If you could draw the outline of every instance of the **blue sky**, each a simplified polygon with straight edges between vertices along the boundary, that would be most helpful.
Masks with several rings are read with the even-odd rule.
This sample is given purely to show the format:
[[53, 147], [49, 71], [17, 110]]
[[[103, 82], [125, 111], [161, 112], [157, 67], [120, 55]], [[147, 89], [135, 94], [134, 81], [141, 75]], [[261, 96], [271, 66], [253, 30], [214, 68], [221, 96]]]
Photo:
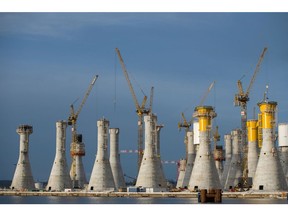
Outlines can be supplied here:
[[[69, 105], [76, 99], [81, 98], [75, 105], [77, 109], [95, 73], [99, 77], [78, 119], [78, 132], [82, 133], [86, 147], [86, 155], [83, 160], [88, 180], [94, 163], [97, 146], [97, 132], [96, 121], [105, 116], [110, 122], [110, 127], [120, 127], [120, 149], [137, 149], [137, 118], [132, 97], [115, 52], [117, 46], [120, 50], [128, 71], [135, 79], [131, 79], [139, 101], [143, 98], [138, 83], [149, 97], [151, 85], [155, 87], [153, 109], [158, 116], [158, 121], [166, 126], [161, 131], [161, 159], [166, 160], [177, 160], [184, 157], [184, 131], [178, 132], [177, 124], [181, 118], [181, 111], [189, 119], [211, 82], [215, 80], [215, 84], [204, 104], [214, 106], [218, 115], [214, 122], [219, 128], [222, 144], [224, 135], [240, 126], [240, 108], [232, 106], [234, 95], [237, 91], [237, 80], [246, 75], [242, 82], [246, 90], [263, 48], [269, 47], [251, 91], [248, 107], [248, 118], [252, 118], [253, 108], [262, 99], [266, 84], [269, 85], [269, 99], [278, 102], [278, 122], [288, 122], [287, 84], [288, 72], [288, 13], [282, 13], [0, 13], [0, 92], [1, 107], [0, 118], [2, 123], [0, 137], [0, 179], [12, 179], [19, 152], [19, 137], [15, 129], [21, 124], [32, 124], [35, 132], [30, 136], [30, 159], [34, 180], [44, 181], [48, 180], [55, 154], [55, 121], [69, 118]], [[136, 176], [137, 160], [136, 154], [121, 154], [123, 172], [130, 176]], [[166, 178], [175, 180], [177, 172], [175, 164], [164, 165]], [[69, 148], [71, 137], [70, 128], [67, 128], [67, 158], [70, 165]]]

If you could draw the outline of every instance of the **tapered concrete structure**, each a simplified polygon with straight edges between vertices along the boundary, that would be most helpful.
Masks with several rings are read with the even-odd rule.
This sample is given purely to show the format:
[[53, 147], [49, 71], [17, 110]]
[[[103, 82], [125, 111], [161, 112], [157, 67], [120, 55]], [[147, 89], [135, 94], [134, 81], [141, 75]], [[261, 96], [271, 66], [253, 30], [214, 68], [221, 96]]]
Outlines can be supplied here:
[[242, 160], [240, 147], [241, 143], [241, 131], [240, 129], [236, 129], [231, 132], [232, 142], [232, 156], [230, 165], [228, 169], [228, 171], [227, 178], [224, 185], [224, 190], [229, 190], [234, 188], [238, 186], [239, 182], [239, 178], [242, 177]]
[[279, 147], [279, 151], [277, 152], [279, 152], [280, 160], [281, 166], [282, 164], [283, 174], [284, 174], [286, 179], [286, 183], [288, 184], [288, 146], [281, 146], [283, 147]]
[[145, 146], [144, 153], [141, 165], [139, 171], [136, 183], [136, 186], [139, 187], [149, 188], [156, 192], [157, 191], [166, 191], [167, 186], [166, 182], [163, 181], [163, 177], [164, 173], [162, 169], [160, 155], [156, 155], [156, 150], [157, 142], [155, 134], [157, 133], [156, 129], [156, 125], [155, 116], [151, 115], [147, 115], [149, 116], [144, 116], [145, 130]]
[[269, 102], [265, 101], [258, 104], [261, 113], [260, 116], [260, 126], [262, 129], [262, 134], [263, 140], [259, 158], [254, 178], [253, 185], [252, 189], [258, 191], [287, 191], [287, 185], [284, 173], [279, 160], [279, 155], [275, 146], [275, 111], [277, 106], [277, 102]]
[[[195, 160], [196, 154], [195, 146], [193, 142], [193, 132], [191, 131], [187, 131], [186, 135], [187, 137], [187, 151], [188, 149], [187, 158], [187, 162], [185, 159], [185, 163], [183, 162], [180, 161], [180, 168], [179, 177], [177, 183], [176, 188], [188, 188], [189, 181], [190, 179], [194, 164]], [[181, 168], [182, 163], [184, 163], [184, 170], [182, 166]]]
[[113, 177], [115, 185], [116, 190], [118, 191], [126, 188], [126, 185], [124, 177], [120, 160], [119, 147], [119, 135], [120, 131], [119, 128], [111, 128], [109, 129], [110, 137], [110, 159], [109, 159]]
[[67, 188], [72, 188], [72, 184], [68, 169], [68, 167], [66, 157], [66, 133], [67, 123], [64, 121], [57, 121], [56, 124], [56, 152], [54, 161], [46, 189], [46, 190], [51, 191], [62, 191]]
[[159, 170], [159, 174], [158, 174], [160, 179], [161, 185], [165, 185], [166, 188], [167, 184], [167, 181], [165, 176], [163, 167], [161, 159], [160, 141], [160, 134], [161, 130], [164, 126], [163, 124], [159, 125], [157, 123], [157, 116], [155, 115], [153, 115], [154, 123], [156, 126], [155, 141], [156, 139], [156, 153], [155, 151], [156, 159], [158, 160], [157, 162], [160, 166]]
[[98, 147], [96, 157], [91, 175], [88, 187], [88, 190], [101, 192], [104, 191], [114, 191], [115, 189], [115, 185], [113, 176], [108, 156], [108, 137], [109, 125], [109, 121], [103, 118], [102, 120], [97, 121], [98, 133]]
[[255, 173], [258, 161], [259, 150], [258, 145], [258, 125], [257, 127], [258, 120], [248, 120], [247, 122], [247, 126], [248, 148], [248, 160], [247, 158], [248, 166], [248, 177], [251, 177], [253, 183], [253, 180]]
[[72, 158], [72, 161], [70, 171], [70, 175], [72, 182], [72, 187], [74, 188], [78, 188], [83, 189], [88, 182], [87, 181], [83, 163], [82, 160], [83, 156], [85, 156], [85, 145], [82, 141], [82, 134], [78, 134], [76, 139], [75, 142], [71, 143], [71, 149], [70, 153]]
[[33, 127], [29, 125], [21, 125], [17, 128], [16, 132], [20, 135], [20, 148], [19, 157], [13, 179], [10, 188], [14, 190], [31, 190], [35, 189], [35, 186], [32, 174], [29, 158], [29, 135], [33, 133]]
[[216, 113], [214, 111], [213, 107], [209, 106], [197, 106], [194, 111], [193, 117], [197, 117], [199, 121], [199, 136], [200, 140], [199, 149], [197, 152], [193, 169], [191, 175], [188, 187], [189, 190], [193, 191], [201, 189], [220, 189], [221, 186], [218, 174], [216, 168], [214, 159], [213, 154], [211, 150], [211, 138], [212, 118], [216, 117]]
[[229, 169], [230, 167], [232, 156], [232, 141], [231, 134], [226, 134], [225, 136], [224, 134], [225, 150], [225, 158], [224, 169], [222, 175], [220, 179], [222, 187], [223, 188], [224, 188], [227, 178]]
[[178, 163], [179, 163], [178, 166], [178, 176], [177, 181], [176, 188], [185, 188], [184, 184], [183, 186], [184, 181], [186, 166], [187, 162], [186, 159], [180, 159]]

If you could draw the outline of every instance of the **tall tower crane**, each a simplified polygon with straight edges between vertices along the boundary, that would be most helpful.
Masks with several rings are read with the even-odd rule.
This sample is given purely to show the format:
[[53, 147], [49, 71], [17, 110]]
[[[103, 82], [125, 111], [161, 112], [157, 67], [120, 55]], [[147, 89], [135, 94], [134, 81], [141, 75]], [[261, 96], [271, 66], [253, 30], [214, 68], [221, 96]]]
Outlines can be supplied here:
[[247, 155], [248, 151], [247, 144], [247, 131], [246, 133], [247, 128], [246, 123], [247, 125], [247, 103], [249, 100], [249, 94], [254, 82], [256, 78], [257, 73], [259, 72], [261, 63], [267, 50], [266, 46], [262, 52], [257, 64], [249, 85], [245, 93], [243, 89], [241, 80], [238, 80], [237, 83], [238, 88], [238, 92], [235, 96], [234, 101], [234, 105], [236, 106], [240, 106], [241, 108], [241, 128], [242, 132], [241, 137], [241, 143], [243, 155], [243, 185], [247, 184], [248, 172]]
[[[78, 117], [89, 95], [98, 77], [98, 75], [95, 75], [93, 78], [85, 95], [76, 113], [74, 112], [74, 108], [73, 104], [71, 105], [70, 106], [70, 115], [68, 118], [68, 125], [71, 125], [72, 127], [72, 142], [70, 150], [70, 154], [72, 158], [71, 172], [71, 176], [75, 176], [76, 168], [76, 163], [75, 159], [77, 143], [77, 129], [76, 125]], [[81, 152], [83, 153], [79, 153], [83, 156], [85, 155], [85, 152]]]
[[147, 97], [144, 93], [144, 97], [141, 106], [139, 104], [136, 96], [131, 82], [129, 78], [127, 70], [119, 50], [117, 47], [116, 49], [115, 49], [119, 59], [123, 72], [129, 87], [131, 93], [133, 98], [134, 103], [136, 108], [136, 112], [138, 116], [138, 171], [139, 171], [141, 164], [143, 156], [143, 126], [144, 122], [143, 120], [143, 116], [149, 114], [149, 109], [146, 109], [145, 106], [147, 99]]

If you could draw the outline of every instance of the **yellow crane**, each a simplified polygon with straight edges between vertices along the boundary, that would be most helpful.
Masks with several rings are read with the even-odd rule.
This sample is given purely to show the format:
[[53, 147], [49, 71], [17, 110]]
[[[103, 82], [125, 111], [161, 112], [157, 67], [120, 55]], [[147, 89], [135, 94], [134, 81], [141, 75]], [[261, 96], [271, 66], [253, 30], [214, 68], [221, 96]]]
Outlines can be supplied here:
[[236, 106], [240, 106], [241, 108], [241, 142], [243, 157], [243, 165], [242, 163], [243, 169], [243, 187], [247, 186], [248, 172], [248, 168], [247, 159], [248, 155], [247, 140], [247, 131], [246, 133], [247, 127], [247, 103], [249, 100], [249, 94], [254, 83], [256, 78], [257, 73], [259, 72], [261, 63], [267, 50], [266, 46], [262, 52], [259, 59], [254, 72], [247, 89], [245, 93], [242, 86], [242, 84], [241, 79], [237, 81], [238, 92], [235, 96], [234, 101], [234, 105]]
[[76, 151], [77, 139], [77, 128], [76, 126], [78, 117], [89, 95], [98, 77], [98, 75], [95, 75], [92, 80], [86, 93], [76, 113], [74, 111], [74, 107], [72, 103], [70, 106], [70, 115], [68, 118], [68, 125], [71, 125], [72, 127], [72, 141], [70, 150], [70, 154], [72, 158], [71, 172], [72, 180], [73, 182], [73, 177], [75, 177], [76, 169], [76, 165], [75, 156], [78, 155], [84, 156], [85, 154], [85, 152], [78, 152]]
[[119, 59], [123, 72], [129, 87], [131, 93], [133, 98], [133, 102], [134, 102], [136, 108], [136, 112], [138, 116], [138, 171], [139, 171], [141, 164], [143, 156], [143, 116], [149, 114], [149, 109], [146, 109], [145, 106], [147, 99], [147, 97], [144, 93], [144, 97], [141, 106], [139, 104], [135, 93], [131, 82], [129, 78], [127, 70], [123, 60], [119, 49], [117, 48], [115, 49]]

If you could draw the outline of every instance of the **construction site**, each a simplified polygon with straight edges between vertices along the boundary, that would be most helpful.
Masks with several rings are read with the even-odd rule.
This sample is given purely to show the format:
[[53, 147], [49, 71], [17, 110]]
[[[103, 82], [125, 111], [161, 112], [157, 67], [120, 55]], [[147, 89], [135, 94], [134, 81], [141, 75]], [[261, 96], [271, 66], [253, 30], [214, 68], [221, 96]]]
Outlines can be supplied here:
[[[110, 126], [109, 116], [97, 120], [97, 140], [94, 165], [89, 179], [85, 176], [87, 172], [83, 160], [85, 153], [85, 144], [81, 133], [77, 132], [78, 118], [93, 88], [100, 80], [101, 75], [94, 75], [77, 110], [71, 103], [69, 117], [56, 122], [55, 160], [51, 162], [51, 169], [49, 177], [45, 183], [35, 182], [29, 158], [29, 137], [33, 132], [33, 126], [28, 124], [20, 124], [15, 131], [20, 135], [19, 148], [19, 157], [10, 188], [0, 191], [0, 195], [37, 196], [122, 196], [135, 197], [139, 196], [164, 197], [197, 197], [200, 191], [220, 190], [223, 197], [238, 198], [254, 197], [259, 198], [267, 197], [287, 199], [288, 189], [288, 123], [277, 121], [278, 102], [268, 99], [268, 84], [266, 87], [263, 98], [257, 105], [258, 109], [254, 109], [253, 118], [248, 120], [247, 106], [254, 83], [261, 72], [261, 64], [268, 50], [265, 46], [258, 59], [255, 69], [251, 73], [249, 84], [246, 90], [242, 87], [242, 79], [235, 80], [238, 89], [233, 100], [235, 109], [239, 109], [239, 128], [235, 128], [226, 134], [220, 134], [221, 123], [215, 125], [214, 121], [217, 117], [216, 107], [206, 104], [206, 100], [216, 81], [209, 83], [198, 105], [193, 107], [194, 111], [191, 115], [191, 119], [186, 117], [184, 112], [180, 113], [181, 121], [174, 124], [184, 131], [183, 144], [179, 144], [186, 151], [182, 158], [176, 158], [171, 162], [177, 166], [177, 177], [175, 185], [168, 181], [163, 168], [165, 155], [161, 155], [160, 148], [165, 148], [161, 143], [161, 131], [165, 129], [165, 125], [158, 121], [158, 115], [153, 110], [154, 85], [151, 87], [149, 99], [145, 94], [143, 99], [138, 100], [127, 69], [119, 49], [115, 49], [116, 54], [135, 106], [135, 114], [138, 118], [137, 125], [137, 140], [131, 140], [136, 148], [129, 152], [121, 147], [121, 128]], [[137, 154], [137, 178], [124, 174], [120, 156], [125, 153]], [[67, 148], [70, 153], [71, 164], [69, 164], [66, 155]], [[128, 185], [125, 177], [131, 179], [133, 183]], [[71, 137], [71, 143], [66, 143], [67, 136]], [[220, 137], [223, 137], [224, 144], [220, 143]]]

